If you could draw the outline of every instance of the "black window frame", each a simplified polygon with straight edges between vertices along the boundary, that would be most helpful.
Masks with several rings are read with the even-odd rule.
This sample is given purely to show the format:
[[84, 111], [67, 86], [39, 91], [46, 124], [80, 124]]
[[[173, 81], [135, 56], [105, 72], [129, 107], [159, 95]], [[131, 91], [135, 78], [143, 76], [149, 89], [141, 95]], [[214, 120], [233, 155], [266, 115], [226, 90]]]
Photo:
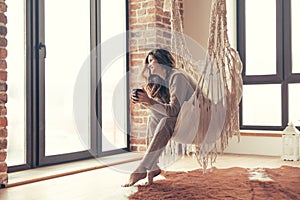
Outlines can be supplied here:
[[239, 52], [241, 59], [243, 63], [243, 73], [242, 71], [243, 83], [244, 85], [259, 84], [281, 84], [281, 111], [282, 109], [281, 118], [282, 118], [280, 126], [267, 126], [263, 125], [259, 126], [255, 125], [243, 125], [243, 112], [242, 101], [240, 107], [240, 130], [283, 130], [288, 123], [289, 109], [288, 101], [289, 103], [288, 94], [288, 84], [293, 83], [300, 83], [300, 73], [292, 73], [292, 59], [291, 26], [291, 0], [276, 0], [276, 75], [246, 75], [245, 71], [247, 70], [246, 61], [247, 58], [246, 53], [246, 33], [245, 29], [246, 25], [246, 21], [245, 10], [246, 12], [245, 4], [246, 0], [236, 0], [237, 8], [237, 49]]
[[[40, 19], [39, 13], [41, 2], [33, 0], [26, 0], [26, 51], [26, 88], [25, 125], [26, 123], [25, 137], [26, 145], [25, 149], [26, 153], [25, 159], [25, 163], [20, 165], [8, 166], [8, 173], [12, 172], [40, 167], [50, 165], [58, 164], [97, 157], [101, 157], [111, 155], [122, 153], [130, 151], [130, 134], [127, 135], [127, 143], [125, 148], [108, 151], [103, 152], [101, 147], [102, 139], [102, 131], [97, 129], [97, 123], [102, 123], [101, 114], [102, 110], [101, 105], [101, 85], [96, 80], [100, 80], [101, 68], [99, 63], [101, 58], [100, 54], [101, 48], [97, 48], [101, 43], [101, 31], [100, 27], [101, 13], [101, 0], [91, 0], [91, 17], [90, 21], [91, 25], [91, 49], [97, 49], [96, 58], [92, 61], [95, 66], [91, 68], [92, 90], [96, 89], [95, 99], [91, 99], [91, 109], [96, 109], [97, 119], [92, 119], [91, 122], [91, 133], [92, 146], [90, 151], [77, 152], [68, 154], [66, 156], [60, 155], [51, 156], [46, 160], [41, 149], [45, 147], [43, 139], [45, 136], [39, 132], [39, 128], [40, 120], [39, 115], [44, 114], [43, 111], [39, 110], [39, 100], [40, 96], [39, 85], [40, 72], [39, 67], [39, 30], [38, 20]], [[125, 4], [127, 49], [126, 58], [126, 72], [130, 71], [129, 70], [128, 35], [127, 33], [129, 29], [129, 2], [125, 0]], [[130, 133], [130, 115], [127, 111], [127, 133]], [[129, 85], [129, 77], [126, 77], [127, 89]], [[129, 101], [126, 109], [129, 110]]]

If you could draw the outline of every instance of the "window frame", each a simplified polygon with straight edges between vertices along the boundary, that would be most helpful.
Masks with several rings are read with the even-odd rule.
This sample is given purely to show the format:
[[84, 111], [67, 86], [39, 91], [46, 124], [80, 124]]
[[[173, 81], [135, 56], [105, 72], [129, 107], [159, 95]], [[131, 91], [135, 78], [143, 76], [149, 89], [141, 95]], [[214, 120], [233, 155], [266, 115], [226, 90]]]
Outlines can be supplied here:
[[246, 10], [246, 0], [237, 0], [237, 48], [239, 52], [241, 59], [243, 63], [243, 73], [242, 71], [243, 83], [244, 85], [259, 84], [281, 84], [281, 126], [267, 126], [263, 125], [259, 126], [255, 125], [243, 125], [243, 111], [242, 100], [240, 106], [240, 129], [245, 130], [283, 130], [288, 123], [289, 109], [288, 101], [289, 103], [288, 94], [288, 84], [293, 83], [300, 83], [300, 73], [292, 73], [292, 66], [291, 33], [291, 0], [276, 0], [276, 75], [246, 75], [246, 68], [247, 70], [246, 62], [246, 18], [245, 14]]
[[[95, 47], [101, 44], [100, 37], [101, 33], [100, 24], [100, 18], [101, 14], [100, 9], [101, 0], [91, 0], [91, 17], [90, 21], [91, 25], [91, 49], [99, 49], [96, 53], [97, 58], [93, 59], [91, 74], [92, 83], [91, 88], [96, 90], [95, 95], [95, 99], [91, 99], [91, 109], [96, 109], [97, 119], [92, 119], [90, 124], [92, 133], [91, 138], [92, 142], [90, 151], [77, 152], [60, 155], [48, 156], [46, 161], [42, 148], [44, 148], [45, 144], [43, 140], [45, 136], [40, 134], [39, 130], [40, 122], [40, 115], [45, 114], [39, 108], [40, 95], [38, 79], [40, 75], [38, 55], [39, 34], [38, 30], [39, 26], [39, 20], [41, 18], [38, 14], [41, 6], [42, 6], [41, 2], [29, 0], [26, 0], [26, 11], [25, 22], [26, 31], [25, 35], [26, 39], [26, 57], [25, 68], [26, 78], [25, 82], [26, 88], [26, 97], [25, 113], [26, 117], [25, 122], [25, 138], [26, 144], [25, 148], [26, 154], [25, 159], [25, 163], [20, 165], [8, 166], [8, 173], [12, 172], [40, 167], [48, 165], [59, 164], [68, 162], [96, 157], [101, 157], [130, 151], [130, 135], [127, 133], [127, 141], [126, 148], [102, 152], [101, 149], [101, 142], [102, 132], [97, 127], [97, 123], [102, 123], [101, 114], [101, 97], [102, 99], [101, 85], [96, 85], [101, 73], [99, 64], [100, 54], [100, 49]], [[126, 18], [126, 31], [127, 49], [128, 47], [129, 14], [129, 4], [127, 0], [125, 0]], [[127, 52], [126, 57], [126, 72], [129, 72], [129, 55]], [[130, 119], [129, 112], [127, 112], [127, 132], [130, 133], [129, 129]], [[127, 75], [126, 79], [127, 89], [129, 85], [129, 78]], [[129, 101], [126, 109], [129, 110]]]

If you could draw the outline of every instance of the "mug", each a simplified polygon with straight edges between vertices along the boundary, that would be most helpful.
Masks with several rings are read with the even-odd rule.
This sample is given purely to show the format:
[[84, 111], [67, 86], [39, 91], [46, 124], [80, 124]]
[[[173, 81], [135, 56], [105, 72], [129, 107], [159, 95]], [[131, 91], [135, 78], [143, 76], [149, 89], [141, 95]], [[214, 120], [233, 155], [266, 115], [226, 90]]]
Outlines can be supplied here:
[[135, 88], [133, 89], [132, 90], [132, 95], [137, 98], [138, 98], [138, 92], [144, 92], [144, 90], [139, 88]]

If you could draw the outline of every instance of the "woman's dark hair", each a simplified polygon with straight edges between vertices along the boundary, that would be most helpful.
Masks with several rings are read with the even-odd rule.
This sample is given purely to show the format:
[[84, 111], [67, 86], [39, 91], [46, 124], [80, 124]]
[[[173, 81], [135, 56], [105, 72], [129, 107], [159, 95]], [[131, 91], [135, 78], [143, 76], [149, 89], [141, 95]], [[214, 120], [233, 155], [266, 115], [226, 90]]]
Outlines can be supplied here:
[[150, 75], [149, 78], [148, 83], [145, 88], [149, 95], [153, 98], [154, 98], [163, 103], [169, 103], [170, 99], [169, 89], [166, 85], [166, 82], [160, 76], [156, 75]]
[[148, 59], [149, 56], [151, 55], [156, 59], [159, 64], [168, 70], [172, 70], [170, 69], [175, 68], [175, 60], [171, 53], [168, 51], [164, 49], [153, 49], [153, 50], [149, 52], [145, 59], [145, 65], [147, 65], [149, 64]]
[[152, 49], [147, 55], [144, 62], [145, 65], [142, 74], [146, 79], [147, 80], [147, 84], [146, 89], [152, 98], [156, 98], [164, 103], [168, 103], [170, 97], [169, 93], [169, 89], [166, 85], [165, 80], [161, 79], [159, 76], [155, 75], [151, 75], [148, 68], [148, 63], [149, 65], [148, 58], [151, 54], [157, 62], [164, 68], [166, 69], [166, 74], [170, 74], [169, 73], [174, 67], [175, 69], [175, 60], [172, 54], [168, 51], [164, 49]]

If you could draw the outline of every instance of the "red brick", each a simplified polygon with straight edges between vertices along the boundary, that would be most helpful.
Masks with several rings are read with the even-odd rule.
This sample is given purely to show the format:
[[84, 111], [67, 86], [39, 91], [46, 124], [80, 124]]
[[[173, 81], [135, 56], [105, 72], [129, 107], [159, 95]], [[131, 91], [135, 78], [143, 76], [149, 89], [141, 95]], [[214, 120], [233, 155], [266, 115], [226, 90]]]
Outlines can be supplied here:
[[131, 145], [131, 149], [130, 147], [131, 151], [137, 151], [138, 149], [138, 147], [134, 145]]
[[4, 24], [7, 24], [7, 17], [4, 15], [6, 14], [0, 13], [0, 22]]
[[6, 36], [7, 32], [7, 28], [5, 26], [1, 25], [0, 26], [0, 35], [5, 36]]
[[132, 115], [134, 116], [138, 116], [143, 117], [144, 116], [148, 116], [148, 112], [147, 111], [143, 111], [139, 110], [137, 111], [133, 110]]
[[6, 138], [7, 136], [7, 129], [5, 128], [0, 128], [0, 138]]
[[156, 0], [146, 0], [148, 1], [143, 1], [142, 6], [144, 8], [152, 8], [156, 6]]
[[167, 27], [167, 30], [170, 26], [164, 23], [156, 23], [156, 28], [161, 28], [166, 29]]
[[146, 44], [147, 40], [147, 38], [139, 38], [138, 40], [138, 44], [141, 45], [142, 43], [142, 45]]
[[[8, 97], [6, 93], [0, 92], [0, 103], [7, 103], [7, 97]], [[0, 83], [0, 87], [1, 89], [1, 85]]]
[[132, 60], [131, 63], [132, 66], [142, 66], [143, 64], [144, 63], [139, 60]]
[[129, 20], [131, 24], [137, 24], [138, 23], [137, 18], [133, 17], [135, 18], [131, 17]]
[[147, 28], [147, 24], [130, 24], [130, 29], [133, 30], [142, 30], [146, 28]]
[[7, 72], [5, 71], [0, 71], [0, 81], [7, 81]]
[[143, 138], [138, 139], [134, 138], [131, 138], [130, 141], [131, 144], [146, 144], [146, 140]]
[[7, 115], [7, 108], [4, 106], [0, 108], [0, 116], [4, 116]]
[[143, 145], [139, 146], [138, 147], [138, 152], [145, 152], [147, 148], [146, 147], [145, 145], [141, 146]]
[[7, 164], [5, 162], [1, 162], [3, 163], [0, 163], [0, 172], [7, 172]]
[[5, 171], [5, 173], [0, 173], [0, 188], [5, 188], [7, 183], [8, 183], [8, 175]]
[[7, 6], [4, 2], [0, 2], [0, 12], [3, 13], [7, 11]]
[[7, 56], [7, 50], [3, 48], [0, 48], [0, 59], [5, 59]]
[[8, 149], [7, 148], [7, 139], [0, 139], [0, 150]]
[[6, 60], [2, 60], [4, 59], [0, 60], [0, 69], [6, 69], [7, 68], [7, 64]]
[[131, 3], [129, 6], [130, 10], [136, 10], [141, 9], [141, 3]]
[[157, 13], [157, 9], [156, 9], [152, 7], [146, 9], [147, 14], [157, 14], [156, 11]]
[[146, 138], [147, 137], [146, 134], [146, 128], [142, 129], [141, 130], [141, 126], [138, 133], [138, 137], [142, 138]]
[[0, 92], [6, 92], [7, 90], [7, 84], [4, 82], [0, 82]]
[[163, 19], [160, 15], [156, 15], [156, 22], [163, 22], [163, 20], [161, 19]]
[[0, 162], [4, 162], [5, 161], [7, 156], [7, 152], [6, 151], [2, 151], [1, 153], [0, 151]]
[[6, 127], [7, 125], [7, 118], [5, 117], [0, 117], [0, 127]]
[[135, 123], [143, 123], [143, 119], [141, 118], [134, 117], [134, 119], [133, 117], [131, 121]]
[[135, 10], [130, 10], [129, 17], [130, 15], [130, 18], [138, 16], [137, 15], [137, 11]]
[[7, 39], [5, 38], [0, 38], [0, 47], [6, 47], [7, 45]]
[[146, 57], [144, 53], [134, 53], [136, 54], [131, 54], [131, 59], [134, 60], [141, 61], [142, 60], [143, 62]]
[[130, 136], [133, 137], [139, 137], [139, 130], [137, 129], [135, 129], [131, 127], [131, 129]]
[[149, 23], [148, 25], [147, 23], [147, 28], [150, 29], [154, 29], [158, 26], [156, 24], [158, 23]]
[[155, 22], [156, 18], [156, 16], [154, 15], [145, 15], [147, 16], [142, 16], [138, 18], [138, 23], [142, 23], [147, 24], [151, 22]]
[[166, 17], [163, 18], [163, 23], [166, 25], [170, 25], [171, 23], [170, 22], [170, 18]]
[[145, 9], [140, 9], [138, 10], [137, 11], [137, 17], [145, 16], [147, 14], [147, 10]]
[[142, 1], [140, 0], [129, 0], [130, 3], [140, 3]]

